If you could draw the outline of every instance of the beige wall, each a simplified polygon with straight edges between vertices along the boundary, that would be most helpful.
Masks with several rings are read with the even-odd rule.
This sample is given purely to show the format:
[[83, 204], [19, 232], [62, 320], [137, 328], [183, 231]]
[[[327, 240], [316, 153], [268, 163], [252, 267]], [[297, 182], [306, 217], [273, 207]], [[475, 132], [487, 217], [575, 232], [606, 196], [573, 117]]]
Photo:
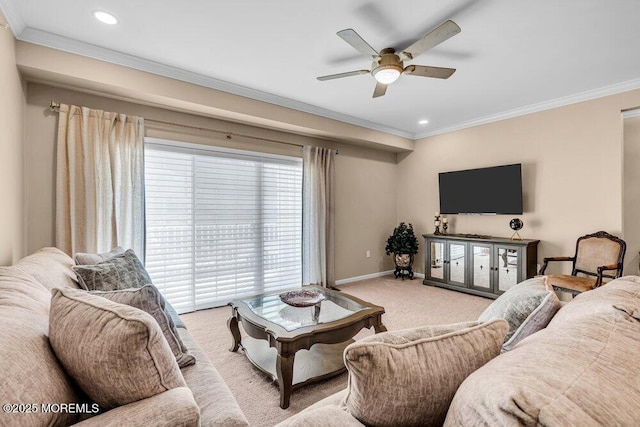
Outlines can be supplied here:
[[[82, 92], [33, 83], [29, 85], [25, 116], [26, 124], [26, 253], [53, 242], [55, 128], [57, 117], [45, 108], [50, 100], [139, 115], [152, 119], [250, 135], [246, 138], [224, 139], [224, 134], [147, 124], [150, 136], [170, 137], [250, 149], [285, 152], [297, 149], [277, 144], [251, 141], [253, 136], [299, 144], [321, 145], [341, 149], [337, 161], [337, 195], [336, 278], [340, 280], [391, 269], [391, 261], [383, 252], [385, 239], [399, 221], [412, 222], [419, 234], [432, 231], [433, 214], [438, 208], [437, 172], [513, 163], [523, 163], [525, 207], [523, 237], [541, 239], [539, 260], [546, 256], [572, 254], [576, 237], [600, 229], [617, 234], [623, 233], [623, 129], [621, 111], [640, 106], [640, 90], [633, 91], [419, 140], [415, 143], [322, 118], [314, 118], [247, 100], [240, 100], [212, 90], [25, 43], [18, 43], [17, 62], [24, 75], [33, 80], [43, 79], [57, 86], [81, 88]], [[452, 232], [510, 236], [507, 216], [483, 217], [451, 216]], [[234, 123], [210, 118], [220, 112], [226, 99], [233, 114], [246, 110], [251, 115], [231, 118], [240, 120]], [[10, 223], [22, 228], [21, 215], [15, 215]], [[357, 145], [328, 141], [330, 135]], [[16, 168], [2, 168], [2, 173], [16, 176]], [[252, 120], [266, 129], [240, 123]], [[300, 136], [307, 130], [320, 137]], [[376, 148], [362, 147], [370, 140]], [[14, 199], [23, 196], [12, 189]], [[394, 154], [411, 149], [415, 146], [415, 152]], [[15, 75], [13, 88], [20, 89]], [[372, 252], [371, 258], [364, 257], [367, 250]], [[424, 271], [420, 261], [417, 271]]]
[[[136, 115], [150, 119], [298, 144], [311, 144], [339, 149], [340, 153], [336, 159], [336, 279], [344, 279], [391, 269], [391, 262], [384, 252], [384, 240], [396, 222], [396, 157], [393, 153], [259, 128], [141, 105], [41, 84], [29, 83], [26, 111], [26, 168], [27, 250], [30, 252], [54, 243], [55, 179], [55, 147], [57, 115], [48, 110], [49, 100]], [[254, 140], [249, 137], [234, 137], [228, 141], [224, 133], [158, 124], [147, 119], [147, 132], [148, 136], [279, 153], [293, 155], [301, 155], [300, 147]], [[367, 250], [371, 250], [371, 258], [364, 257]]]
[[[438, 208], [437, 172], [522, 162], [525, 204], [523, 237], [540, 239], [539, 260], [546, 256], [573, 254], [576, 237], [602, 228], [617, 235], [623, 232], [623, 128], [621, 111], [640, 105], [640, 90], [423, 139], [417, 142], [415, 152], [407, 155], [400, 154], [397, 161], [392, 153], [238, 124], [131, 103], [65, 89], [32, 83], [28, 88], [26, 143], [26, 201], [27, 253], [53, 243], [54, 181], [54, 156], [57, 115], [49, 112], [47, 106], [50, 100], [140, 115], [146, 118], [301, 144], [329, 146], [340, 150], [337, 160], [337, 199], [336, 278], [340, 280], [392, 269], [391, 260], [383, 252], [385, 239], [399, 220], [412, 222], [419, 234], [432, 231], [433, 214]], [[226, 139], [223, 134], [157, 125], [148, 120], [148, 132], [150, 136], [178, 139], [289, 154], [300, 153], [297, 147], [253, 141], [249, 138]], [[450, 216], [453, 232], [510, 236], [508, 222], [511, 216]], [[422, 272], [423, 264], [419, 261], [416, 270]], [[371, 250], [371, 258], [366, 258], [366, 250]]]
[[[523, 163], [524, 214], [520, 216], [524, 223], [521, 237], [541, 240], [538, 255], [539, 261], [548, 256], [573, 255], [577, 236], [602, 229], [620, 236], [622, 230], [622, 178], [623, 132], [621, 111], [640, 105], [640, 90], [585, 102], [418, 140], [413, 153], [398, 155], [398, 221], [412, 222], [419, 233], [433, 232], [433, 214], [439, 210], [438, 172], [515, 163]], [[509, 237], [511, 233], [508, 223], [512, 216], [472, 216], [456, 215], [450, 217], [453, 233], [470, 233]], [[417, 268], [423, 273], [424, 264]]]
[[347, 142], [369, 148], [374, 148], [394, 152], [411, 151], [415, 143], [411, 139], [371, 129], [249, 98], [113, 64], [94, 59], [24, 42], [18, 42], [16, 56], [19, 69], [28, 80], [43, 81], [58, 86], [68, 87], [146, 105], [154, 105], [166, 109], [185, 112], [294, 133]]
[[[627, 244], [627, 250], [625, 261], [624, 273], [638, 275], [638, 271], [640, 244], [640, 131], [640, 116], [624, 118], [624, 152], [623, 156], [624, 160], [623, 197], [623, 237]], [[636, 112], [640, 112], [640, 110], [633, 110]]]
[[[22, 83], [16, 67], [15, 54], [15, 41], [10, 30], [0, 27], [0, 92], [2, 96], [0, 100], [0, 198], [2, 205], [0, 212], [0, 265], [9, 265], [24, 255], [24, 225], [23, 216], [24, 212], [23, 159], [22, 143], [23, 135], [23, 120], [25, 100]], [[4, 17], [0, 13], [0, 22], [5, 22]]]
[[[367, 274], [390, 270], [394, 268], [392, 260], [384, 252], [385, 243], [396, 224], [397, 212], [395, 155], [390, 156], [384, 152], [369, 151], [365, 152], [352, 146], [343, 146], [336, 160], [336, 279], [345, 279]], [[371, 251], [371, 258], [366, 258], [366, 250]]]

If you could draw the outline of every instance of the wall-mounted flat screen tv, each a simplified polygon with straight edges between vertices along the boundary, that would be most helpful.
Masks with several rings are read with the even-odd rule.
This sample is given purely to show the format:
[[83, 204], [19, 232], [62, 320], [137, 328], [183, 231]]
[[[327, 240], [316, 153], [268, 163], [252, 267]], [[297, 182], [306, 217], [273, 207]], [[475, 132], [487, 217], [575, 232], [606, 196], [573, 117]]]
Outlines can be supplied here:
[[440, 214], [523, 214], [521, 163], [499, 166], [439, 173]]

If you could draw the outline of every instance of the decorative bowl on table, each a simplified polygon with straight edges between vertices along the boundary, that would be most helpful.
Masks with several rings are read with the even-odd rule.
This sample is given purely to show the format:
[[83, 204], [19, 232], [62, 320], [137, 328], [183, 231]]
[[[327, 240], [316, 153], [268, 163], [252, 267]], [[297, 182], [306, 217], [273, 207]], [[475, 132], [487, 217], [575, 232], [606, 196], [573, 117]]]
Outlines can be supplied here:
[[326, 299], [326, 297], [321, 293], [316, 291], [306, 290], [296, 290], [292, 291], [286, 292], [279, 295], [281, 301], [288, 305], [295, 307], [308, 307], [313, 306], [317, 304]]

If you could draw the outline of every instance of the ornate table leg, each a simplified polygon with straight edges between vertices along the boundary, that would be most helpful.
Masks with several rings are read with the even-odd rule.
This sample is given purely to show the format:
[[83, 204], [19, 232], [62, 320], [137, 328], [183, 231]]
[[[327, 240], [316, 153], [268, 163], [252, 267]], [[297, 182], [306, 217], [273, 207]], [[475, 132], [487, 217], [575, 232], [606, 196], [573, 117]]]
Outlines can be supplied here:
[[378, 334], [376, 333], [386, 332], [387, 330], [386, 326], [383, 324], [381, 315], [380, 315], [378, 316], [377, 316], [373, 325], [375, 333]]
[[284, 356], [279, 353], [276, 362], [276, 367], [279, 390], [280, 390], [280, 406], [283, 410], [289, 407], [292, 388], [293, 374], [293, 370], [295, 354], [286, 356]]
[[374, 329], [375, 333], [377, 333], [386, 332], [387, 330], [386, 326], [384, 324], [380, 323], [376, 325], [374, 325]]
[[238, 323], [238, 319], [233, 314], [228, 320], [227, 324], [232, 336], [233, 341], [230, 350], [232, 352], [236, 352], [238, 349], [241, 341], [241, 337], [239, 328]]

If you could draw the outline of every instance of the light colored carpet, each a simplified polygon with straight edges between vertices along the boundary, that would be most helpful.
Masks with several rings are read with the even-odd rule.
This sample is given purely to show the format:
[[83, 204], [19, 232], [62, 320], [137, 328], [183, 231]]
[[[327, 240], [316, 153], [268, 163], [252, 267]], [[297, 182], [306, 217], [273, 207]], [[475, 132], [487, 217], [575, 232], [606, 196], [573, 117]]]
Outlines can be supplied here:
[[[186, 314], [181, 316], [195, 340], [199, 343], [227, 383], [252, 426], [272, 426], [327, 396], [344, 389], [347, 384], [347, 373], [328, 380], [303, 387], [293, 391], [289, 408], [284, 410], [279, 407], [279, 391], [277, 385], [268, 378], [251, 364], [241, 350], [235, 353], [230, 352], [231, 338], [226, 322], [230, 315], [230, 307], [223, 307]], [[434, 287], [422, 285], [421, 279], [408, 280], [402, 281], [389, 276], [344, 285], [340, 287], [342, 291], [377, 305], [385, 307], [384, 322], [389, 331], [431, 324], [444, 324], [475, 320], [492, 300]], [[355, 339], [373, 334], [373, 330], [362, 330]]]

